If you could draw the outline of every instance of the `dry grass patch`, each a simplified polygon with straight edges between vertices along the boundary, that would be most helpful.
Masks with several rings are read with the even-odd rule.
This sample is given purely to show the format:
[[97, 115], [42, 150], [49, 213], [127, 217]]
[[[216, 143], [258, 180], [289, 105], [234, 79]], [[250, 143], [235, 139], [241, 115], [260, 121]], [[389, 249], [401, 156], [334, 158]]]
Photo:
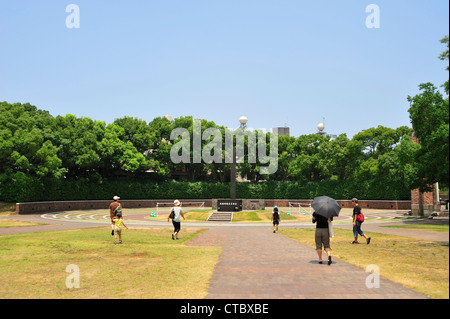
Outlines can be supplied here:
[[0, 219], [0, 228], [4, 228], [21, 227], [39, 226], [42, 225], [47, 225], [49, 224], [33, 222], [21, 221], [10, 219]]
[[[254, 211], [235, 212], [233, 215], [233, 222], [263, 222], [270, 223], [272, 220], [272, 210], [258, 210]], [[294, 214], [287, 214], [287, 211], [279, 210], [281, 220], [280, 223], [283, 223], [284, 221], [295, 222], [303, 222], [312, 220], [309, 214], [304, 215]]]
[[[184, 242], [204, 232], [200, 229], [182, 229], [180, 240], [175, 241], [171, 240], [171, 230], [167, 228], [161, 229], [132, 229], [123, 231], [123, 244], [114, 245], [108, 226], [94, 229], [85, 229], [9, 235], [1, 236], [2, 246], [0, 254], [0, 298], [139, 298], [166, 298], [171, 299], [194, 298], [206, 298], [208, 283], [220, 253], [219, 247], [196, 247], [186, 246]], [[66, 288], [66, 267], [71, 264], [77, 265], [80, 270], [80, 288]]]

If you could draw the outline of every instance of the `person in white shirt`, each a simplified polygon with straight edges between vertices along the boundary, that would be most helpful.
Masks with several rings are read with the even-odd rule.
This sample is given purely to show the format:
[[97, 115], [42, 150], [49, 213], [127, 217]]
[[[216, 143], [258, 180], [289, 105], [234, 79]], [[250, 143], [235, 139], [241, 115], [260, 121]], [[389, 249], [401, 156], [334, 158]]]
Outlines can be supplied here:
[[175, 199], [174, 203], [174, 207], [172, 207], [171, 212], [168, 217], [168, 223], [171, 218], [174, 228], [174, 232], [172, 235], [172, 240], [179, 239], [178, 236], [181, 228], [181, 217], [182, 217], [184, 221], [185, 219], [184, 215], [180, 206], [180, 201]]

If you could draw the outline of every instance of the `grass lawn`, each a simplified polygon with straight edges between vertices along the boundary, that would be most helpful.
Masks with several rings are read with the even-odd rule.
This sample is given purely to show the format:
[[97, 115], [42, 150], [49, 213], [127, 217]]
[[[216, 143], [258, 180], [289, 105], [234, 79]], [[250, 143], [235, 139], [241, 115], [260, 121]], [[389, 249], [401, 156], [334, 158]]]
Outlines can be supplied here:
[[[123, 244], [114, 245], [109, 227], [8, 235], [1, 236], [0, 263], [0, 298], [103, 298], [164, 298], [171, 299], [194, 298], [204, 298], [207, 294], [208, 283], [220, 253], [220, 247], [196, 247], [186, 246], [185, 242], [203, 232], [201, 229], [183, 228], [180, 234], [180, 240], [172, 241], [170, 228], [135, 229], [123, 230]], [[80, 272], [80, 288], [66, 288], [66, 278], [71, 274], [66, 272], [66, 267], [71, 264], [78, 265]]]
[[[379, 233], [366, 233], [373, 238], [369, 245], [363, 244], [354, 245], [350, 244], [353, 236], [352, 231], [334, 228], [335, 237], [331, 239], [332, 255], [340, 259], [365, 269], [368, 264], [375, 264], [379, 266], [381, 276], [435, 298], [449, 298], [449, 244], [445, 243], [428, 241]], [[315, 248], [314, 237], [315, 229], [282, 229], [279, 233]]]
[[449, 225], [444, 225], [426, 224], [413, 224], [409, 225], [395, 225], [381, 226], [383, 227], [400, 228], [409, 229], [413, 229], [430, 231], [449, 232]]
[[[188, 222], [207, 221], [208, 218], [213, 211], [207, 208], [199, 208], [197, 209], [186, 209], [183, 213], [184, 217], [185, 215], [186, 220], [181, 220], [184, 222]], [[160, 212], [158, 217], [150, 216], [149, 210], [156, 212], [148, 208], [144, 209], [146, 217], [145, 215], [144, 219], [152, 221], [167, 221], [168, 215], [169, 217], [170, 212], [169, 210]], [[142, 210], [142, 209], [131, 209], [126, 212], [132, 213]]]
[[[232, 222], [271, 222], [272, 214], [272, 210], [255, 210], [257, 211], [241, 212], [233, 212], [233, 218]], [[280, 210], [280, 217], [281, 223], [284, 221], [309, 221], [312, 219], [308, 214], [304, 215], [292, 215]]]
[[208, 217], [211, 215], [212, 211], [211, 209], [191, 209], [184, 213], [184, 214], [186, 221], [207, 221]]
[[26, 227], [44, 225], [48, 225], [44, 223], [31, 222], [21, 221], [9, 219], [0, 219], [0, 228], [20, 227]]

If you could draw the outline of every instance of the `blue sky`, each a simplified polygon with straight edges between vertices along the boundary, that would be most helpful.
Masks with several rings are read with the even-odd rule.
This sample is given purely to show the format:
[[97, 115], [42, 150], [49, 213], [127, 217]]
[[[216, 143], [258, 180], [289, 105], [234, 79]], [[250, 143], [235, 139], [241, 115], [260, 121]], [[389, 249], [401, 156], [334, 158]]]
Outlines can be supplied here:
[[[229, 127], [237, 127], [239, 117], [244, 114], [249, 118], [248, 127], [269, 129], [287, 124], [294, 136], [316, 132], [318, 123], [325, 117], [326, 131], [333, 134], [347, 133], [349, 137], [364, 129], [381, 125], [394, 128], [403, 125], [410, 126], [407, 96], [417, 94], [419, 83], [431, 82], [439, 86], [449, 78], [445, 63], [437, 58], [445, 47], [438, 41], [449, 32], [449, 2], [444, 0], [388, 1], [371, 0], [321, 1], [284, 0], [186, 0], [114, 1], [90, 0], [46, 1], [0, 0], [0, 101], [31, 103], [55, 116], [69, 113], [108, 122], [126, 115], [148, 120], [168, 113], [174, 117], [192, 115], [196, 118], [204, 118]], [[80, 12], [80, 29], [66, 28], [66, 6], [72, 3], [78, 5]], [[372, 3], [380, 7], [380, 28], [366, 28], [366, 6]]]

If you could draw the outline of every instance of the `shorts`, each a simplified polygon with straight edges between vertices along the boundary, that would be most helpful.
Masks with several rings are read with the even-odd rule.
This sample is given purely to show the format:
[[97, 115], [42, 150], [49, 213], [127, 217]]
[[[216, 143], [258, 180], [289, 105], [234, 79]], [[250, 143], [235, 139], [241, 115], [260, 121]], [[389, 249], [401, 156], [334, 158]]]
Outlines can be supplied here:
[[353, 228], [354, 237], [357, 238], [359, 233], [360, 236], [364, 236], [364, 232], [361, 230], [361, 226], [363, 224], [359, 221], [356, 221], [355, 226]]
[[322, 250], [322, 244], [324, 248], [325, 249], [330, 249], [330, 245], [329, 230], [328, 228], [316, 228], [315, 236], [316, 250]]
[[279, 220], [273, 220], [273, 225], [279, 225]]
[[121, 233], [122, 229], [114, 229], [114, 235], [121, 235]]

